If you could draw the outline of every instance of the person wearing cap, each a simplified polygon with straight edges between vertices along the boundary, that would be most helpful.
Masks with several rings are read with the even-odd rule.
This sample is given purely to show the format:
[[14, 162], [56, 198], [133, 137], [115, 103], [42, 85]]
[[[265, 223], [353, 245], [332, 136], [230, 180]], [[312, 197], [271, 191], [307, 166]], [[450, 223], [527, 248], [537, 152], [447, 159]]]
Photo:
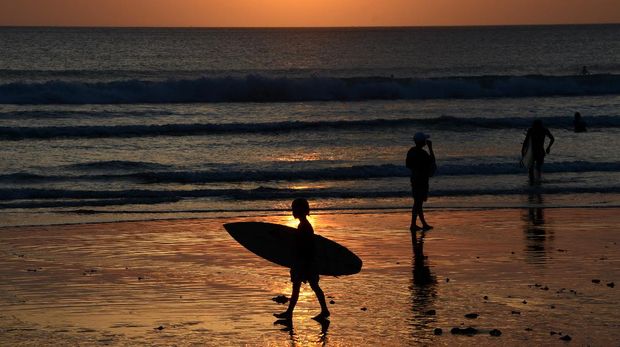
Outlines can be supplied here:
[[[436, 167], [435, 157], [432, 146], [432, 142], [429, 140], [430, 136], [422, 132], [419, 132], [414, 135], [415, 146], [408, 151], [406, 161], [406, 167], [410, 169], [411, 173], [411, 182], [413, 199], [412, 216], [410, 230], [413, 232], [420, 230], [425, 231], [433, 228], [426, 222], [423, 211], [423, 203], [428, 199], [429, 183], [429, 178], [435, 173]], [[418, 216], [422, 225], [421, 227], [416, 224]], [[428, 154], [423, 148], [428, 145]]]

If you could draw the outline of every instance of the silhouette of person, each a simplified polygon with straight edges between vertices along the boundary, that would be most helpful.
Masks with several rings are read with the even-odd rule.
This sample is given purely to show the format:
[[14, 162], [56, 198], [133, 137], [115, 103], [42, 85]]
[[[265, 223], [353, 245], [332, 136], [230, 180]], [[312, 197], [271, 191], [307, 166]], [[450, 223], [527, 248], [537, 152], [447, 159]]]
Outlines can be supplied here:
[[[428, 140], [430, 136], [418, 131], [414, 136], [415, 146], [408, 151], [406, 159], [406, 167], [410, 169], [411, 173], [410, 181], [411, 183], [413, 200], [412, 215], [410, 230], [414, 232], [418, 230], [429, 230], [433, 227], [427, 223], [424, 216], [423, 207], [424, 202], [427, 201], [429, 189], [429, 179], [434, 173], [436, 169], [436, 163], [431, 141]], [[416, 223], [418, 216], [423, 226], [419, 227]], [[424, 146], [428, 146], [429, 154], [424, 150]]]
[[293, 264], [291, 267], [290, 274], [292, 285], [292, 292], [288, 308], [285, 312], [274, 314], [275, 317], [283, 319], [291, 319], [298, 299], [301, 285], [302, 282], [308, 282], [315, 293], [321, 307], [321, 312], [312, 319], [319, 320], [326, 319], [330, 314], [326, 304], [325, 296], [319, 285], [319, 274], [315, 267], [314, 262], [315, 253], [313, 237], [314, 231], [312, 226], [307, 219], [310, 212], [308, 200], [299, 198], [292, 201], [292, 212], [294, 217], [300, 221], [297, 229], [298, 233], [296, 236], [293, 248]]
[[586, 66], [583, 66], [581, 71], [581, 75], [589, 75], [589, 72]]
[[[521, 151], [524, 157], [527, 150], [530, 144], [533, 155], [534, 163], [529, 169], [529, 178], [531, 183], [540, 178], [544, 162], [545, 154], [550, 154], [550, 149], [555, 140], [551, 133], [543, 124], [542, 120], [538, 119], [533, 121], [532, 127], [528, 129]], [[549, 137], [550, 141], [546, 149], [544, 147], [546, 137]]]
[[573, 123], [574, 127], [574, 132], [578, 133], [581, 132], [587, 132], [586, 123], [582, 118], [580, 112], [575, 112], [574, 117]]

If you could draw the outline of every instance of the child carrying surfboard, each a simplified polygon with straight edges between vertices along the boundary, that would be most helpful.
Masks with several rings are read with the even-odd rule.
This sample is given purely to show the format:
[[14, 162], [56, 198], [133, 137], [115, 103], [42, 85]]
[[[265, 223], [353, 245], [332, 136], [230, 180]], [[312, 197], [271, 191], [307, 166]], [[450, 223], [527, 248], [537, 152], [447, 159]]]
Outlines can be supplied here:
[[303, 282], [309, 283], [317, 298], [321, 307], [321, 312], [312, 319], [319, 320], [327, 318], [330, 314], [326, 304], [325, 296], [319, 285], [319, 274], [314, 264], [315, 250], [313, 239], [314, 233], [313, 227], [307, 219], [310, 212], [309, 204], [306, 199], [299, 198], [292, 201], [292, 212], [294, 217], [300, 221], [297, 229], [298, 233], [295, 238], [293, 251], [294, 257], [290, 272], [292, 287], [292, 292], [289, 304], [288, 309], [282, 313], [274, 314], [275, 317], [283, 319], [291, 319], [293, 314], [294, 309], [298, 300], [301, 284]]

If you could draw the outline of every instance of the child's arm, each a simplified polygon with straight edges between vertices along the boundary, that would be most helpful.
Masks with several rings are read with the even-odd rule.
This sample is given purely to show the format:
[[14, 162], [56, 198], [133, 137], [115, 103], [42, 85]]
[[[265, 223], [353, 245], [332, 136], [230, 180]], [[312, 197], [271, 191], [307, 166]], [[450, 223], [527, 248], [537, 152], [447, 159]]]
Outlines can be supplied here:
[[427, 140], [426, 142], [429, 149], [429, 152], [431, 161], [429, 171], [429, 177], [432, 177], [437, 169], [435, 155], [433, 150], [432, 143], [430, 140]]

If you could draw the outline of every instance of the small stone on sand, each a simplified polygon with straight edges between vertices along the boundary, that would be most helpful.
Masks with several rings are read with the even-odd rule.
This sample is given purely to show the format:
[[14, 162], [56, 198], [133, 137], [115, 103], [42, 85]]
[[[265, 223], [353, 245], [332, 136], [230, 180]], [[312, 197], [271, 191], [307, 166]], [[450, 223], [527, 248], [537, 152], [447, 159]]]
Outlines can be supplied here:
[[366, 307], [362, 307], [361, 310], [363, 311], [367, 311], [367, 308]]
[[436, 335], [441, 335], [443, 334], [443, 330], [440, 328], [435, 328], [433, 332], [435, 336]]
[[290, 300], [284, 295], [279, 295], [273, 298], [272, 299], [272, 300], [279, 304], [283, 304], [288, 302]]
[[160, 330], [160, 331], [164, 329], [164, 327], [160, 325], [160, 326], [154, 329], [159, 330]]
[[614, 288], [615, 287], [615, 283], [613, 282], [609, 282], [611, 283], [607, 283], [607, 286], [611, 288]]
[[465, 314], [465, 317], [469, 319], [476, 319], [479, 315], [476, 313], [467, 313], [469, 314]]
[[334, 303], [335, 305], [335, 301], [334, 300], [330, 300], [330, 302], [329, 303], [333, 305]]
[[565, 335], [561, 337], [560, 340], [567, 341], [571, 341], [572, 339], [569, 335]]
[[424, 313], [427, 315], [436, 315], [436, 310], [432, 309], [427, 311]]
[[484, 300], [488, 300], [489, 299], [488, 296], [485, 295], [483, 298]]
[[600, 283], [600, 280], [598, 279], [592, 279], [592, 283], [596, 283], [596, 284]]
[[520, 311], [513, 311], [515, 310], [511, 311], [511, 315], [512, 314], [520, 315]]
[[451, 329], [451, 333], [453, 334], [460, 335], [474, 335], [478, 333], [478, 330], [472, 327], [463, 328], [455, 327]]
[[498, 329], [494, 329], [489, 332], [491, 336], [495, 336], [496, 337], [501, 336], [502, 332]]

